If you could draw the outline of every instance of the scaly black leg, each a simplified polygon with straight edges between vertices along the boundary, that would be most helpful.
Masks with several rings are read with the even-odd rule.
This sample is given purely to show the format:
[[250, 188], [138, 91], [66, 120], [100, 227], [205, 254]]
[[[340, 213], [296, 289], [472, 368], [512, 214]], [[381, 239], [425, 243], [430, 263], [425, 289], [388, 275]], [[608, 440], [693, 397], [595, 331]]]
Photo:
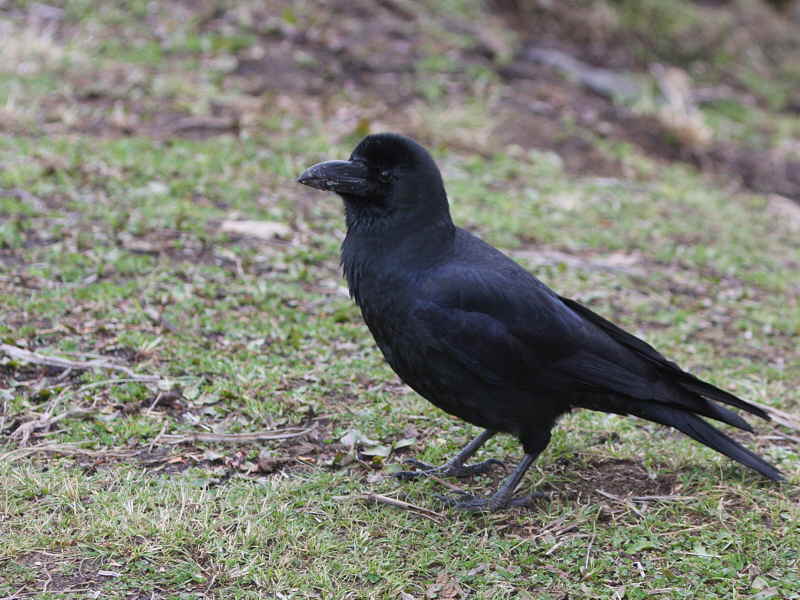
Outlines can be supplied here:
[[461, 498], [452, 498], [444, 496], [438, 496], [441, 500], [455, 508], [475, 512], [494, 512], [512, 506], [527, 506], [534, 497], [542, 497], [546, 494], [539, 493], [517, 498], [513, 497], [514, 491], [536, 457], [532, 455], [526, 454], [510, 476], [506, 478], [498, 490], [490, 497], [473, 496], [466, 494]]
[[419, 468], [415, 471], [403, 471], [393, 474], [400, 479], [408, 480], [424, 476], [435, 475], [446, 477], [464, 477], [487, 472], [494, 466], [503, 464], [498, 459], [491, 459], [472, 465], [463, 464], [485, 443], [497, 432], [490, 430], [485, 430], [468, 444], [453, 458], [445, 464], [440, 466], [433, 466], [414, 459], [407, 459], [403, 462]]
[[547, 497], [545, 493], [537, 492], [529, 496], [514, 498], [513, 494], [525, 474], [535, 460], [548, 444], [550, 439], [550, 433], [548, 429], [532, 437], [528, 437], [522, 441], [526, 452], [523, 458], [514, 470], [503, 482], [496, 492], [489, 497], [472, 496], [464, 493], [460, 498], [439, 497], [451, 506], [458, 509], [476, 512], [494, 512], [512, 506], [527, 506], [534, 497]]

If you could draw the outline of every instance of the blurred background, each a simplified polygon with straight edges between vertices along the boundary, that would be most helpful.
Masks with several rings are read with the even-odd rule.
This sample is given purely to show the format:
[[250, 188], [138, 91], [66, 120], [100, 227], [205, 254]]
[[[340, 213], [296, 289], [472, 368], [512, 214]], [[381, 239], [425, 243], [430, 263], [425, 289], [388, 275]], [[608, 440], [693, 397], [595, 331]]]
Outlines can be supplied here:
[[[337, 258], [344, 229], [340, 199], [296, 184], [297, 175], [317, 161], [347, 157], [364, 134], [393, 129], [427, 145], [442, 169], [456, 222], [500, 247], [549, 285], [643, 337], [688, 370], [767, 409], [774, 419], [737, 438], [798, 482], [800, 453], [800, 0], [324, 0], [0, 1], [0, 540], [0, 598], [511, 598], [796, 598], [800, 585], [800, 508], [796, 485], [774, 486], [673, 431], [629, 419], [585, 411], [566, 416], [523, 485], [551, 493], [532, 510], [517, 509], [486, 517], [456, 514], [437, 503], [436, 494], [495, 489], [504, 471], [466, 480], [398, 483], [390, 474], [408, 456], [440, 464], [476, 432], [405, 388], [385, 364], [343, 285]], [[516, 462], [519, 443], [499, 435], [480, 455]]]
[[0, 128], [7, 133], [45, 134], [70, 133], [101, 137], [146, 136], [158, 139], [265, 136], [324, 132], [330, 139], [354, 141], [369, 131], [400, 130], [429, 142], [489, 153], [510, 146], [553, 150], [571, 172], [604, 175], [625, 173], [625, 163], [602, 149], [610, 142], [625, 142], [657, 160], [680, 161], [740, 181], [750, 189], [800, 198], [797, 138], [800, 109], [800, 7], [796, 1], [737, 0], [660, 2], [656, 0], [492, 0], [312, 2], [272, 0], [265, 2], [22, 2], [0, 1]]

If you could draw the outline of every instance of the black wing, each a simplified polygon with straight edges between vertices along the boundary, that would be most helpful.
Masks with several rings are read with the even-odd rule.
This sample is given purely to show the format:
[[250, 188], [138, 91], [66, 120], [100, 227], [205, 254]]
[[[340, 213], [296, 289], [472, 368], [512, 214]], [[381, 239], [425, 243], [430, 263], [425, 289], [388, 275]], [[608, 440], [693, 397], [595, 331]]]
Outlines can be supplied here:
[[675, 363], [667, 359], [647, 343], [629, 333], [577, 302], [568, 298], [560, 297], [562, 302], [577, 314], [598, 327], [615, 340], [654, 365], [665, 374], [669, 375], [679, 385], [689, 391], [707, 398], [731, 405], [768, 420], [769, 416], [765, 411], [684, 371]]

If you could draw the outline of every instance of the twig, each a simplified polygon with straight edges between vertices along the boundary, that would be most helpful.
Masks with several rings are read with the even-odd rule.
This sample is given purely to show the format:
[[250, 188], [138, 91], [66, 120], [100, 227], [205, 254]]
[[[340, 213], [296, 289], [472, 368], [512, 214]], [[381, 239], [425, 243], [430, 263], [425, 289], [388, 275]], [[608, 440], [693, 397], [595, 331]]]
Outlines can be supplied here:
[[785, 440], [800, 444], [800, 437], [784, 434], [777, 434], [775, 435], [770, 435], [758, 436], [758, 439], [763, 440]]
[[751, 400], [747, 401], [768, 413], [776, 422], [796, 431], [800, 431], [800, 422], [796, 416], [772, 406], [761, 403]]
[[65, 418], [90, 414], [94, 411], [80, 408], [74, 408], [66, 411], [56, 416], [52, 417], [47, 413], [20, 425], [10, 434], [10, 439], [20, 438], [20, 445], [24, 446], [33, 432], [38, 429], [44, 429], [57, 422]]
[[148, 382], [159, 383], [164, 380], [156, 378], [155, 380], [150, 376], [134, 376], [136, 377], [114, 378], [98, 381], [88, 383], [80, 386], [77, 391], [81, 392], [91, 388], [120, 383], [141, 382], [147, 383]]
[[563, 537], [560, 539], [552, 546], [549, 549], [544, 555], [549, 556], [554, 553], [557, 549], [569, 541], [581, 538], [589, 537], [588, 534], [577, 534], [570, 537]]
[[447, 481], [433, 475], [427, 476], [432, 480], [453, 491], [459, 493], [463, 493], [464, 491], [463, 489]]
[[566, 524], [563, 524], [567, 517], [564, 517], [548, 525], [540, 534], [534, 537], [541, 537], [545, 535], [552, 535], [556, 538], [576, 530], [584, 523], [589, 520], [587, 518], [577, 519]]
[[75, 361], [53, 356], [44, 355], [36, 352], [32, 352], [18, 347], [6, 344], [0, 344], [0, 349], [12, 358], [34, 364], [44, 365], [64, 368], [67, 369], [93, 369], [97, 368], [115, 370], [121, 371], [138, 381], [158, 382], [162, 379], [157, 376], [148, 376], [138, 375], [128, 368], [122, 365], [115, 364], [105, 360], [98, 359], [86, 361]]
[[78, 447], [75, 444], [88, 442], [88, 439], [83, 442], [78, 442], [71, 444], [44, 444], [22, 448], [18, 448], [0, 456], [0, 462], [6, 461], [11, 462], [20, 458], [39, 452], [72, 456], [105, 457], [128, 458], [136, 455], [141, 451], [91, 450]]
[[379, 494], [371, 493], [365, 493], [353, 498], [391, 505], [405, 510], [409, 510], [417, 513], [424, 517], [439, 523], [444, 520], [444, 515], [428, 509], [403, 501]]
[[166, 420], [163, 424], [161, 429], [157, 435], [150, 443], [148, 447], [148, 452], [152, 452], [153, 448], [155, 445], [160, 439], [167, 427], [167, 423]]
[[290, 432], [286, 430], [269, 430], [251, 433], [233, 434], [200, 432], [182, 435], [173, 435], [169, 434], [160, 436], [161, 441], [171, 444], [178, 444], [188, 442], [222, 442], [231, 443], [286, 439], [298, 437], [308, 434], [316, 428], [313, 426], [299, 431]]
[[712, 523], [706, 523], [704, 524], [690, 527], [672, 531], [665, 532], [660, 535], [671, 535], [684, 534], [690, 532], [697, 531], [697, 530], [706, 528], [712, 525]]
[[604, 491], [598, 488], [594, 491], [607, 498], [615, 501], [625, 506], [634, 512], [641, 517], [644, 518], [643, 513], [638, 510], [630, 500]]
[[696, 556], [706, 558], [718, 558], [721, 556], [717, 554], [700, 553], [696, 552], [676, 551], [677, 554]]
[[567, 518], [567, 516], [562, 516], [543, 527], [541, 529], [539, 533], [529, 538], [532, 540], [545, 536], [551, 533], [560, 529], [563, 525]]
[[2, 405], [0, 405], [0, 432], [4, 431], [8, 412], [8, 398], [4, 393], [2, 396]]
[[666, 495], [646, 495], [644, 496], [633, 496], [628, 499], [635, 502], [660, 501], [687, 501], [697, 499], [692, 496]]
[[[62, 354], [75, 356], [80, 358], [84, 358], [105, 359], [106, 356], [96, 353], [88, 352], [68, 351], [60, 350]], [[54, 331], [58, 331], [58, 329], [54, 329]]]
[[[10, 435], [10, 439], [20, 438], [20, 445], [25, 446], [31, 434], [37, 429], [43, 429], [49, 426], [53, 422], [55, 422], [51, 416], [53, 412], [60, 403], [64, 392], [62, 392], [57, 395], [49, 402], [43, 414], [19, 425]], [[65, 415], [61, 415], [55, 420], [61, 420]]]
[[[578, 519], [565, 524], [567, 517], [565, 516], [559, 518], [545, 526], [541, 528], [537, 534], [524, 537], [511, 535], [521, 540], [519, 544], [513, 547], [512, 550], [524, 543], [529, 543], [545, 537], [560, 538], [578, 530], [580, 526], [589, 519]], [[578, 534], [571, 537], [587, 537], [589, 534]]]
[[[24, 585], [11, 595], [1, 598], [0, 599], [1, 600], [14, 600], [23, 596], [19, 595], [24, 591], [27, 586], [28, 585]], [[24, 594], [28, 596], [28, 593]]]
[[584, 563], [584, 579], [589, 571], [589, 566], [591, 550], [596, 537], [596, 532], [593, 532], [591, 538], [587, 547]]
[[797, 422], [790, 419], [788, 419], [777, 414], [771, 414], [770, 416], [773, 421], [777, 423], [795, 431], [800, 431], [800, 423]]

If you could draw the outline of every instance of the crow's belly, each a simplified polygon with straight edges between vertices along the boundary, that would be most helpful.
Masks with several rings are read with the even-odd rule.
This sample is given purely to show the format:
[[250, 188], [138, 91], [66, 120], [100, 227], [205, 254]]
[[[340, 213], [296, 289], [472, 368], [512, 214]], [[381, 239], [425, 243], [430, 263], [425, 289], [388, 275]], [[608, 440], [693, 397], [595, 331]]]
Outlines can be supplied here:
[[405, 383], [437, 407], [474, 425], [522, 437], [529, 431], [550, 427], [559, 415], [568, 410], [568, 406], [543, 390], [539, 393], [515, 389], [506, 385], [486, 382], [449, 357], [427, 353], [410, 361], [396, 353], [384, 352], [389, 364]]

